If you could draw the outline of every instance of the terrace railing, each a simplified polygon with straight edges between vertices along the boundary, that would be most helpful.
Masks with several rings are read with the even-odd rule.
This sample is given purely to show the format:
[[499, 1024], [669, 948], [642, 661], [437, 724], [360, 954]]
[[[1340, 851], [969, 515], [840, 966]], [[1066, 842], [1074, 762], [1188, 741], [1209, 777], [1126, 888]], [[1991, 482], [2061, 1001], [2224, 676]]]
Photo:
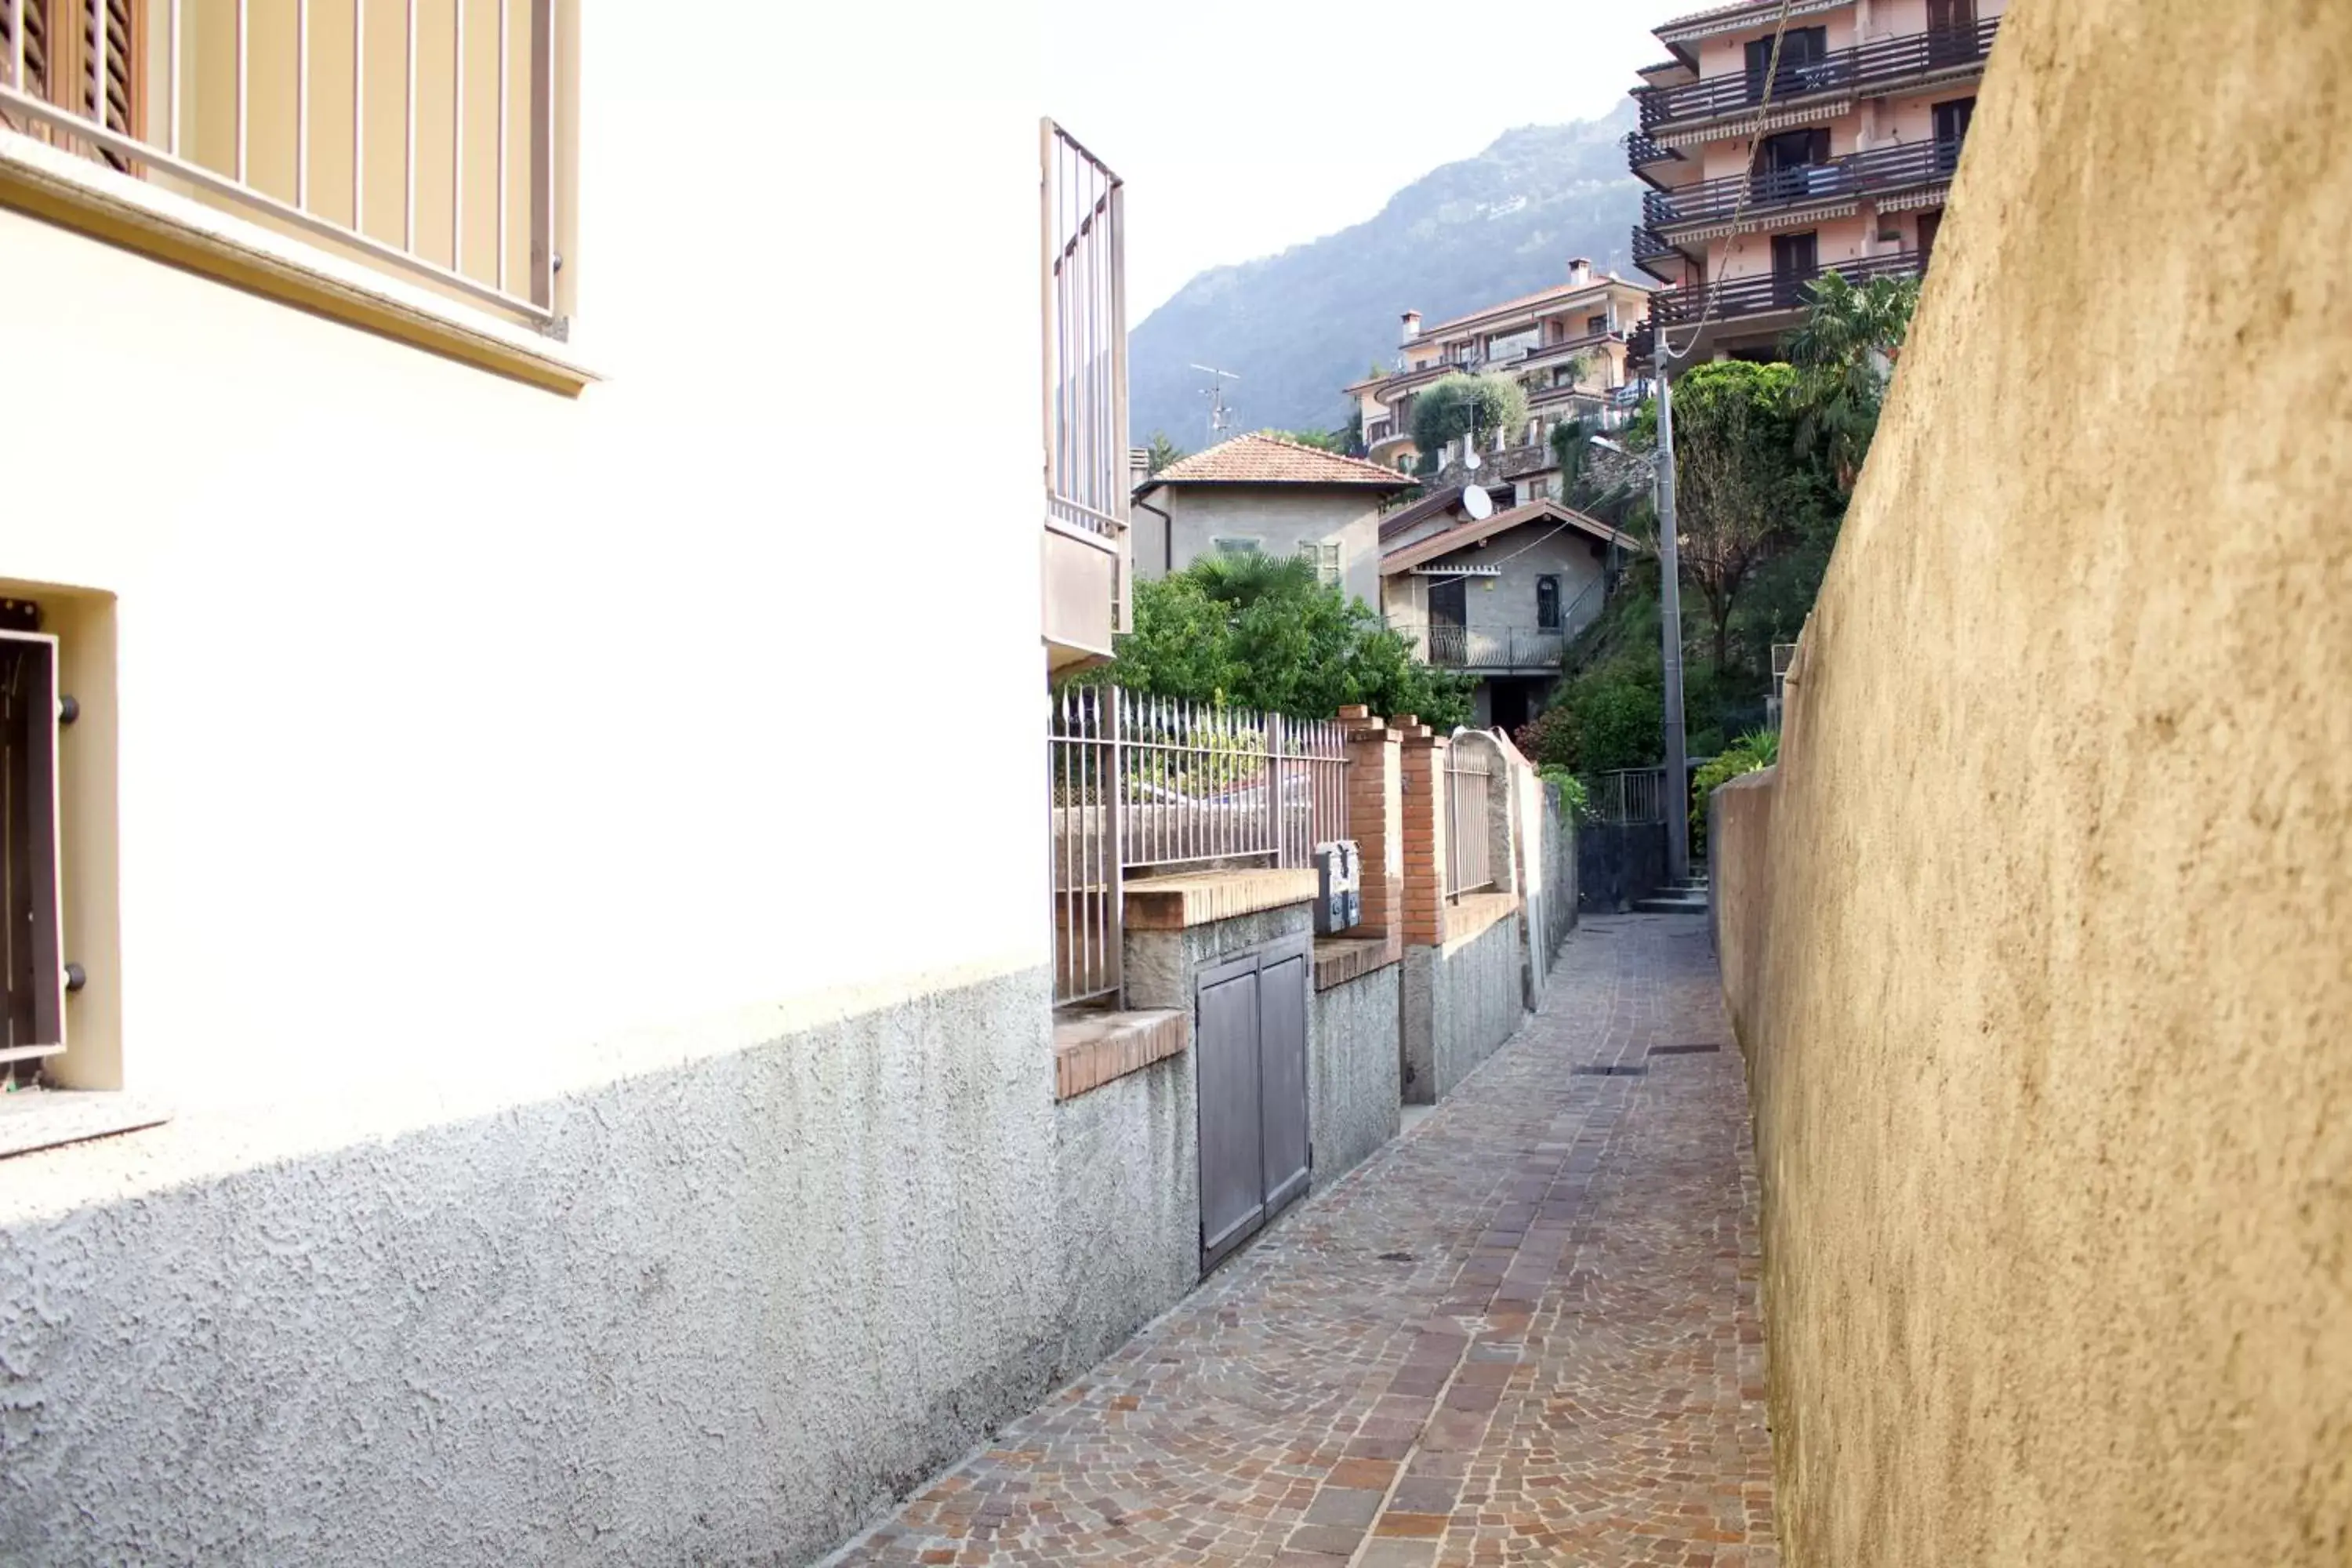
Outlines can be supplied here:
[[[1737, 215], [1948, 183], [1958, 168], [1962, 142], [1957, 138], [1874, 148], [1819, 163], [1713, 179], [1668, 192], [1648, 192], [1643, 196], [1644, 223], [1654, 231], [1686, 225], [1728, 221]], [[1654, 233], [1649, 241], [1653, 257], [1664, 242]], [[1636, 229], [1636, 255], [1643, 254], [1643, 230]]]
[[151, 4], [146, 0], [0, 0], [0, 124], [275, 227], [289, 228], [541, 329], [556, 331], [558, 51], [555, 0], [458, 0], [436, 10], [437, 37], [421, 37], [418, 0], [310, 0], [248, 8], [245, 0]]
[[1696, 323], [1711, 312], [1714, 319], [1727, 319], [1801, 308], [1811, 303], [1820, 276], [1834, 271], [1856, 285], [1880, 276], [1919, 277], [1923, 268], [1918, 252], [1906, 250], [1838, 263], [1811, 274], [1770, 273], [1660, 291], [1651, 297], [1652, 326], [1680, 327]]
[[1936, 29], [1836, 50], [1808, 60], [1785, 60], [1769, 79], [1764, 70], [1732, 72], [1678, 86], [1635, 89], [1643, 133], [1653, 133], [1677, 122], [1706, 121], [1749, 110], [1769, 99], [1775, 105], [1823, 97], [1883, 92], [1909, 81], [1961, 73], [1982, 67], [1996, 35], [2000, 18], [1989, 16], [1971, 26]]

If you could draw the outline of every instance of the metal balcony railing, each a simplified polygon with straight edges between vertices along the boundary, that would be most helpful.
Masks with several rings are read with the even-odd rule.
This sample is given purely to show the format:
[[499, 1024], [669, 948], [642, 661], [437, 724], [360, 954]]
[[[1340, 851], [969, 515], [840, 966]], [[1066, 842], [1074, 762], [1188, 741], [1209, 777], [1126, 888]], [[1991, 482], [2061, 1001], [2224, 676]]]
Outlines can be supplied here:
[[[1957, 170], [1963, 143], [1955, 138], [1888, 146], [1845, 155], [1822, 163], [1716, 178], [1670, 192], [1648, 192], [1643, 195], [1643, 217], [1652, 239], [1660, 249], [1669, 249], [1660, 232], [1679, 226], [1725, 222], [1738, 215], [1948, 183]], [[1635, 249], [1636, 258], [1645, 255], [1637, 228]]]
[[1919, 277], [1922, 269], [1918, 252], [1908, 250], [1839, 263], [1808, 275], [1773, 273], [1662, 291], [1652, 296], [1652, 321], [1654, 326], [1686, 327], [1707, 316], [1712, 297], [1712, 318], [1721, 320], [1799, 309], [1810, 303], [1820, 276], [1833, 271], [1857, 285], [1877, 277]]
[[1564, 630], [1523, 627], [1481, 628], [1413, 623], [1391, 628], [1415, 641], [1424, 661], [1434, 667], [1465, 670], [1545, 670], [1561, 668], [1568, 636]]
[[[445, 37], [420, 40], [415, 0], [331, 0], [247, 9], [243, 1], [184, 7], [104, 0], [0, 0], [0, 123], [135, 175], [302, 232], [547, 330], [555, 330], [557, 95], [560, 77], [553, 0], [455, 0]], [[398, 200], [367, 177], [387, 167], [386, 147], [397, 150]], [[383, 14], [405, 14], [405, 28], [370, 26]], [[262, 78], [259, 62], [274, 62], [282, 78]], [[420, 140], [444, 149], [421, 161]]]
[[1913, 80], [1950, 75], [1981, 68], [1996, 35], [2000, 18], [1988, 17], [1969, 27], [1933, 30], [1849, 47], [1805, 60], [1785, 60], [1769, 79], [1762, 69], [1731, 73], [1678, 86], [1634, 89], [1643, 134], [1683, 122], [1703, 121], [1751, 109], [1769, 99], [1776, 105], [1830, 96], [1882, 93]]
[[1657, 163], [1680, 160], [1683, 154], [1674, 149], [1666, 147], [1640, 132], [1630, 132], [1623, 139], [1626, 149], [1629, 171], [1638, 174], [1644, 169]]

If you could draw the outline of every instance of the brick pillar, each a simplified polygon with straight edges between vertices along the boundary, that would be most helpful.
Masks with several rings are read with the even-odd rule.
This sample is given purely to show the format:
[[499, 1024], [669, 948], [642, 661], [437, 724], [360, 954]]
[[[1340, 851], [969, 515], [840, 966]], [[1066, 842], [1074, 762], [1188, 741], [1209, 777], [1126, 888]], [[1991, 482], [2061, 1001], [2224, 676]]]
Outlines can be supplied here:
[[1404, 873], [1404, 840], [1401, 734], [1360, 706], [1340, 709], [1338, 718], [1346, 728], [1348, 756], [1349, 835], [1357, 842], [1361, 858], [1361, 937], [1384, 937], [1392, 954], [1402, 956]]
[[1409, 716], [1392, 721], [1400, 733], [1402, 768], [1403, 881], [1403, 935], [1408, 946], [1437, 946], [1443, 944], [1445, 921], [1444, 885], [1445, 874], [1444, 795], [1447, 742]]

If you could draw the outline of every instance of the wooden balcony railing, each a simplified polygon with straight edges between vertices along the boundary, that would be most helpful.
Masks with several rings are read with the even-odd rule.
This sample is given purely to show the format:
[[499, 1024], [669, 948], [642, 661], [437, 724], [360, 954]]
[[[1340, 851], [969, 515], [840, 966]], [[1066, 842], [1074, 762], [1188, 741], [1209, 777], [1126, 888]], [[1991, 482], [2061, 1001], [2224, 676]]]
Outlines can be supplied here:
[[1776, 74], [1739, 71], [1674, 87], [1635, 89], [1643, 133], [1654, 133], [1669, 125], [1706, 121], [1751, 109], [1766, 100], [1768, 79], [1774, 105], [1838, 95], [1882, 93], [1912, 80], [1958, 73], [1982, 66], [1999, 28], [2000, 17], [1988, 17], [1969, 27], [1933, 30], [1832, 51], [1813, 59], [1783, 62]]
[[[1643, 196], [1643, 217], [1660, 248], [1670, 248], [1660, 237], [1667, 229], [1680, 226], [1726, 221], [1739, 214], [1948, 183], [1958, 167], [1962, 143], [1954, 138], [1869, 149], [1817, 164], [1717, 178], [1670, 192], [1648, 192]], [[1638, 230], [1635, 255], [1643, 255]]]
[[1652, 296], [1652, 321], [1656, 326], [1677, 327], [1694, 324], [1708, 314], [1709, 295], [1713, 295], [1713, 319], [1723, 320], [1798, 309], [1810, 303], [1819, 277], [1832, 270], [1856, 285], [1878, 277], [1919, 277], [1922, 271], [1920, 257], [1914, 249], [1839, 263], [1811, 275], [1772, 273], [1661, 291]]

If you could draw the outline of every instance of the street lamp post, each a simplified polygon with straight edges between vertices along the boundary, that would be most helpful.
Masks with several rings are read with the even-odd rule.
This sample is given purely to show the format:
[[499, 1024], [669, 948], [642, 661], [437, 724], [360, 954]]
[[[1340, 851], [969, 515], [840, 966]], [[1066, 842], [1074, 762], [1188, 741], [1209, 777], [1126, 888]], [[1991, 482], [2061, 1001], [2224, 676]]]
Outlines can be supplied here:
[[[1658, 371], [1658, 445], [1654, 489], [1659, 533], [1664, 741], [1666, 818], [1667, 870], [1670, 880], [1680, 882], [1689, 876], [1688, 784], [1685, 725], [1671, 389], [1662, 359]], [[1628, 450], [1619, 443], [1599, 436], [1590, 437], [1592, 443], [1622, 454]]]

